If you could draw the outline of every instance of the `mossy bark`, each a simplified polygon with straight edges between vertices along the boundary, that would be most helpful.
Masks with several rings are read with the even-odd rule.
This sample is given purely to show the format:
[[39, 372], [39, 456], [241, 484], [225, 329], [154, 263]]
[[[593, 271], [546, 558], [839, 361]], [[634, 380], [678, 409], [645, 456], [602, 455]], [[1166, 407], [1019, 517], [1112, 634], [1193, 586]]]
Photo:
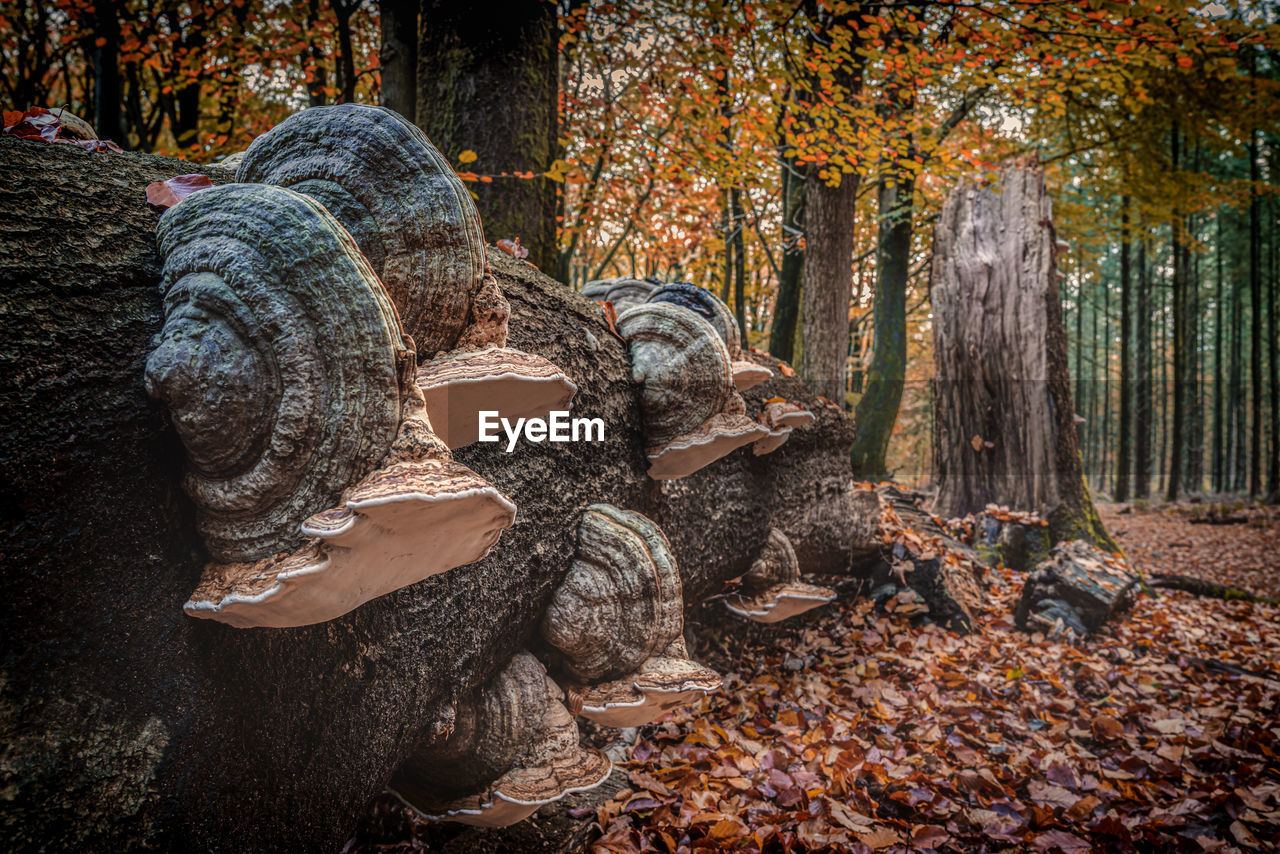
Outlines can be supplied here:
[[538, 620], [573, 555], [577, 516], [586, 505], [603, 501], [643, 513], [661, 523], [679, 560], [689, 605], [749, 567], [771, 524], [788, 533], [807, 571], [844, 571], [862, 543], [845, 455], [853, 426], [793, 379], [779, 376], [748, 395], [754, 406], [774, 395], [805, 401], [820, 417], [771, 456], [755, 457], [745, 448], [685, 481], [665, 486], [646, 478], [638, 394], [623, 343], [609, 330], [597, 305], [500, 252], [490, 252], [496, 279], [511, 304], [511, 345], [555, 361], [578, 386], [575, 414], [605, 420], [605, 441], [591, 444], [522, 444], [510, 455], [494, 445], [473, 445], [456, 455], [518, 503], [518, 517], [488, 557], [375, 600], [334, 621], [302, 628], [239, 630], [182, 614], [205, 558], [181, 484], [183, 453], [162, 409], [144, 394], [143, 365], [162, 320], [154, 232], [158, 215], [144, 202], [147, 183], [200, 168], [149, 155], [95, 155], [73, 148], [2, 138], [0, 144], [0, 263], [5, 321], [0, 338], [0, 580], [5, 592], [0, 618], [7, 648], [0, 669], [1, 825], [9, 850], [340, 850], [366, 806], [455, 696], [484, 682], [535, 636]]

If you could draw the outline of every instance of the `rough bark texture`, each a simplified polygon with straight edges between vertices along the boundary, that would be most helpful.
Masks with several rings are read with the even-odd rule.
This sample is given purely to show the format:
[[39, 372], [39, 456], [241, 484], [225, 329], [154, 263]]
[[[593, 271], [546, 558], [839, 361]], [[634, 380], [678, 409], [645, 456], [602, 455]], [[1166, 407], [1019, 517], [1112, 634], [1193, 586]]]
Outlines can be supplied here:
[[933, 510], [945, 519], [980, 512], [990, 503], [1038, 513], [1049, 521], [1052, 541], [1083, 538], [1110, 550], [1117, 550], [1097, 516], [1083, 479], [1070, 387], [1056, 267], [1056, 237], [1041, 169], [1035, 162], [1006, 165], [997, 188], [965, 181], [949, 196], [936, 227], [931, 284], [934, 318], [936, 426], [935, 441], [939, 492]]
[[552, 359], [579, 385], [576, 413], [606, 420], [605, 441], [595, 444], [521, 444], [514, 453], [480, 443], [456, 454], [519, 504], [518, 516], [489, 557], [373, 601], [338, 620], [303, 628], [241, 630], [184, 616], [181, 606], [196, 584], [204, 557], [179, 480], [183, 453], [162, 412], [143, 392], [143, 365], [161, 321], [154, 233], [157, 215], [143, 200], [147, 182], [197, 169], [192, 164], [144, 155], [95, 155], [65, 147], [0, 138], [0, 254], [5, 322], [0, 347], [0, 504], [7, 523], [0, 538], [0, 580], [6, 592], [0, 618], [6, 644], [0, 675], [1, 827], [10, 849], [339, 850], [372, 797], [458, 694], [484, 682], [531, 639], [551, 593], [571, 561], [577, 517], [587, 504], [604, 501], [643, 513], [664, 526], [682, 570], [687, 606], [749, 567], [771, 524], [792, 538], [805, 571], [844, 571], [864, 543], [849, 480], [845, 455], [852, 423], [782, 375], [749, 393], [750, 407], [773, 395], [801, 400], [820, 416], [774, 454], [757, 458], [744, 448], [685, 481], [661, 485], [646, 478], [637, 396], [623, 344], [606, 326], [596, 305], [501, 252], [491, 252], [494, 271], [511, 307], [511, 345]]
[[848, 346], [848, 309], [852, 292], [852, 259], [857, 191], [859, 183], [855, 175], [844, 175], [839, 187], [828, 186], [812, 169], [807, 176], [805, 194], [805, 250], [803, 266], [804, 278], [801, 319], [803, 352], [802, 373], [807, 383], [819, 394], [843, 407], [845, 399], [845, 381]]
[[1083, 541], [1072, 541], [1055, 546], [1049, 558], [1041, 563], [1027, 579], [1015, 615], [1016, 625], [1028, 631], [1038, 630], [1053, 633], [1068, 629], [1080, 635], [1093, 632], [1131, 603], [1133, 590], [1140, 577], [1119, 562]]
[[[986, 598], [986, 566], [971, 547], [954, 538], [933, 515], [923, 509], [923, 495], [887, 483], [862, 493], [876, 497], [882, 504], [880, 531], [881, 550], [855, 568], [855, 573], [866, 580], [873, 599], [882, 602], [904, 590], [912, 590], [927, 609], [930, 619], [958, 632], [969, 631]], [[924, 544], [921, 550], [913, 551], [894, 540], [902, 533], [908, 533]]]
[[479, 6], [447, 0], [423, 0], [421, 10], [418, 56], [417, 123], [452, 163], [464, 149], [476, 152], [477, 160], [468, 167], [481, 174], [533, 172], [534, 178], [495, 177], [492, 182], [468, 184], [478, 197], [477, 203], [489, 242], [518, 237], [530, 252], [528, 260], [544, 271], [554, 271], [556, 259], [557, 184], [542, 175], [558, 157], [558, 30], [555, 4], [534, 0], [503, 0]]

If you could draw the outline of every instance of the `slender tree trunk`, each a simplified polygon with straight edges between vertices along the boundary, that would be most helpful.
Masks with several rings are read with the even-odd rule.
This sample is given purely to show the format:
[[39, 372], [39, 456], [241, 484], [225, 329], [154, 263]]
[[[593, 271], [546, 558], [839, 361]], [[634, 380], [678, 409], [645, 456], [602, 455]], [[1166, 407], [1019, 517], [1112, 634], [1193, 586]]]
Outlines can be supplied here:
[[[118, 47], [120, 42], [120, 27], [116, 5], [112, 3], [102, 3], [97, 6], [93, 17], [94, 45], [92, 49], [92, 61], [94, 76], [95, 129], [100, 138], [113, 140], [123, 145], [128, 143], [123, 120], [123, 91], [119, 63]], [[27, 106], [19, 103], [19, 109]]]
[[559, 184], [544, 175], [560, 156], [558, 137], [558, 30], [555, 4], [536, 0], [500, 0], [479, 6], [447, 0], [424, 0], [421, 6], [417, 85], [417, 122], [438, 149], [453, 161], [464, 149], [476, 152], [475, 171], [486, 174], [533, 172], [534, 178], [495, 177], [492, 182], [472, 184], [488, 241], [518, 237], [530, 253], [528, 260], [544, 271], [555, 271]]
[[1249, 280], [1251, 313], [1250, 326], [1251, 423], [1249, 457], [1249, 494], [1256, 496], [1262, 493], [1262, 465], [1261, 442], [1264, 431], [1262, 419], [1262, 393], [1264, 381], [1262, 373], [1261, 236], [1260, 218], [1261, 214], [1261, 202], [1257, 187], [1260, 177], [1258, 150], [1258, 131], [1250, 133], [1249, 149], [1250, 167], [1250, 179], [1253, 185], [1249, 210]]
[[[1268, 364], [1270, 399], [1270, 452], [1268, 474], [1268, 496], [1272, 503], [1280, 502], [1280, 329], [1277, 325], [1277, 304], [1280, 300], [1280, 283], [1277, 279], [1277, 257], [1280, 253], [1277, 244], [1274, 197], [1271, 202], [1272, 212], [1272, 227], [1270, 232], [1269, 275], [1269, 299], [1267, 305], [1269, 335], [1268, 342]], [[1280, 146], [1272, 145], [1272, 163], [1278, 162], [1276, 156], [1280, 151]]]
[[1096, 515], [1083, 475], [1076, 436], [1056, 262], [1056, 239], [1042, 171], [1034, 159], [1005, 165], [996, 190], [966, 180], [947, 198], [935, 229], [931, 292], [934, 315], [935, 394], [937, 419], [934, 439], [939, 491], [933, 511], [944, 518], [981, 511], [989, 502], [1039, 512], [1050, 522], [1050, 541], [1083, 538], [1109, 549], [1116, 548]]
[[1132, 289], [1130, 262], [1130, 197], [1126, 195], [1122, 198], [1121, 233], [1121, 278], [1120, 381], [1119, 444], [1117, 457], [1114, 499], [1118, 502], [1128, 501], [1131, 463], [1132, 434], [1131, 429], [1132, 365], [1131, 331], [1132, 319], [1131, 315]]
[[1099, 447], [1100, 467], [1100, 475], [1097, 488], [1104, 491], [1109, 479], [1111, 435], [1111, 371], [1110, 352], [1114, 337], [1111, 326], [1110, 304], [1112, 288], [1110, 282], [1104, 278], [1102, 284], [1104, 292], [1103, 331], [1100, 342], [1102, 350], [1101, 358], [1102, 382], [1102, 418]]
[[[1084, 280], [1078, 264], [1072, 265], [1075, 279], [1075, 315], [1076, 325], [1075, 348], [1075, 393], [1074, 398], [1077, 409], [1087, 409], [1085, 390], [1085, 367], [1083, 357], [1084, 325], [1084, 305], [1085, 301]], [[1087, 444], [1087, 433], [1088, 423], [1087, 419], [1077, 423], [1076, 428], [1078, 445], [1083, 449]]]
[[412, 122], [416, 122], [416, 97], [417, 51], [420, 0], [379, 0], [381, 38], [380, 55], [380, 100], [382, 105], [400, 114]]
[[735, 220], [729, 190], [725, 190], [721, 220], [723, 249], [723, 270], [720, 285], [720, 298], [727, 306], [731, 301], [734, 244], [733, 233]]
[[730, 192], [732, 214], [737, 224], [733, 240], [734, 248], [734, 310], [741, 337], [741, 343], [744, 348], [749, 346], [748, 337], [749, 328], [747, 322], [745, 284], [746, 275], [744, 230], [745, 216], [741, 205], [740, 188], [734, 187]]
[[782, 252], [778, 286], [769, 341], [769, 353], [789, 363], [794, 360], [795, 337], [799, 319], [804, 261], [804, 249], [801, 240], [804, 235], [805, 172], [797, 161], [784, 159], [782, 163], [782, 187], [783, 205], [782, 228]]
[[1223, 242], [1221, 210], [1215, 216], [1215, 289], [1214, 334], [1213, 439], [1211, 473], [1214, 492], [1223, 492], [1225, 488], [1225, 445], [1223, 433], [1224, 427], [1225, 376], [1223, 369], [1223, 328], [1225, 320], [1223, 297], [1223, 266], [1222, 262]]
[[314, 30], [320, 19], [320, 0], [308, 0], [308, 10], [305, 18], [308, 42], [307, 54], [308, 60], [304, 68], [307, 83], [309, 107], [322, 106], [328, 103], [328, 96], [325, 90], [327, 86], [327, 74], [323, 47]]
[[906, 292], [910, 269], [910, 255], [913, 231], [914, 181], [909, 175], [891, 170], [881, 178], [878, 188], [879, 217], [878, 224], [877, 282], [874, 297], [872, 355], [866, 374], [865, 390], [858, 403], [855, 419], [859, 429], [851, 453], [854, 474], [875, 481], [887, 475], [886, 455], [902, 397], [906, 364]]
[[1099, 313], [1096, 297], [1090, 311], [1090, 328], [1089, 367], [1088, 380], [1085, 386], [1088, 400], [1086, 429], [1087, 441], [1082, 450], [1083, 465], [1086, 476], [1092, 475], [1095, 487], [1099, 484], [1098, 453], [1098, 436], [1101, 419], [1099, 415], [1098, 374], [1098, 347], [1099, 343], [1098, 324]]
[[1147, 267], [1146, 237], [1138, 243], [1138, 288], [1136, 325], [1135, 406], [1135, 437], [1134, 494], [1136, 498], [1148, 498], [1150, 493], [1151, 403], [1151, 332], [1152, 318], [1150, 285]]
[[339, 43], [339, 60], [340, 102], [349, 103], [355, 100], [356, 77], [353, 47], [351, 35], [351, 19], [355, 11], [359, 8], [360, 0], [330, 0], [336, 19], [336, 26]]
[[1172, 295], [1170, 285], [1166, 276], [1160, 276], [1159, 310], [1159, 344], [1157, 358], [1160, 368], [1160, 383], [1158, 392], [1160, 401], [1159, 445], [1157, 458], [1158, 474], [1158, 492], [1163, 492], [1167, 485], [1169, 468], [1169, 441], [1171, 389], [1169, 380], [1172, 354], [1168, 317]]
[[1232, 288], [1232, 314], [1231, 335], [1232, 353], [1230, 362], [1229, 431], [1230, 489], [1234, 492], [1242, 492], [1246, 488], [1247, 468], [1245, 456], [1245, 437], [1246, 425], [1244, 396], [1243, 313], [1243, 288], [1237, 275]]
[[[1173, 262], [1172, 298], [1173, 302], [1173, 377], [1174, 381], [1173, 398], [1172, 433], [1169, 449], [1169, 475], [1166, 486], [1165, 499], [1170, 502], [1177, 501], [1183, 470], [1183, 446], [1186, 415], [1187, 369], [1187, 352], [1184, 257], [1181, 249], [1184, 239], [1182, 228], [1183, 220], [1176, 201], [1172, 219], [1171, 247]], [[1180, 132], [1178, 124], [1175, 120], [1172, 135], [1172, 166], [1175, 174], [1179, 167]]]

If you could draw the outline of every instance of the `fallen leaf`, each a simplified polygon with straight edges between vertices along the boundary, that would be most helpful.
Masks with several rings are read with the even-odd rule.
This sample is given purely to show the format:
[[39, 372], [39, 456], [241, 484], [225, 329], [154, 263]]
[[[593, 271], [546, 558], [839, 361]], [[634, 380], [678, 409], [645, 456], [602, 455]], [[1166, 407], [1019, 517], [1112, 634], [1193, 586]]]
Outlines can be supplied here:
[[154, 206], [166, 209], [174, 206], [193, 193], [212, 187], [213, 183], [207, 175], [201, 174], [184, 174], [165, 180], [153, 182], [146, 187], [146, 195], [148, 203]]

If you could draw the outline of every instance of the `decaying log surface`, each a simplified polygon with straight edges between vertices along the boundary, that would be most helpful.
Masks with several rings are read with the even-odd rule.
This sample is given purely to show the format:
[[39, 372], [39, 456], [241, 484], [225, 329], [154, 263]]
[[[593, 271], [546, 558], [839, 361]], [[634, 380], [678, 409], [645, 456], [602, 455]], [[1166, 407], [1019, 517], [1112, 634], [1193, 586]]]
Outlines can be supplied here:
[[932, 514], [923, 509], [923, 495], [891, 484], [881, 484], [872, 489], [864, 489], [859, 492], [876, 498], [880, 506], [880, 522], [877, 534], [881, 544], [880, 552], [855, 566], [855, 573], [866, 580], [867, 592], [881, 604], [909, 589], [932, 620], [951, 629], [962, 632], [969, 630], [986, 599], [986, 566], [970, 546], [954, 538]]
[[988, 503], [1038, 512], [1049, 521], [1051, 542], [1082, 538], [1112, 551], [1116, 549], [1096, 513], [1083, 480], [1070, 387], [1056, 266], [1058, 247], [1042, 170], [1034, 158], [1005, 165], [995, 186], [963, 181], [948, 197], [935, 230], [931, 288], [934, 324], [936, 424], [935, 441], [939, 493], [933, 510], [945, 519], [981, 512]]
[[1078, 540], [1059, 544], [1053, 548], [1048, 559], [1039, 564], [1027, 578], [1015, 615], [1017, 626], [1030, 631], [1060, 632], [1067, 629], [1079, 635], [1093, 632], [1130, 604], [1139, 576], [1120, 561], [1085, 542]]
[[143, 155], [103, 154], [0, 138], [0, 251], [4, 320], [0, 352], [0, 475], [5, 521], [0, 547], [5, 654], [0, 675], [1, 829], [11, 850], [158, 848], [188, 850], [340, 850], [366, 806], [418, 742], [440, 725], [452, 699], [489, 678], [535, 636], [536, 625], [572, 558], [577, 520], [584, 507], [600, 501], [639, 511], [663, 526], [681, 568], [687, 608], [749, 568], [772, 525], [792, 539], [804, 572], [841, 571], [870, 548], [875, 522], [852, 490], [846, 462], [851, 422], [781, 375], [747, 394], [749, 414], [774, 395], [797, 400], [819, 415], [775, 453], [757, 458], [744, 448], [683, 481], [659, 483], [646, 478], [637, 394], [623, 344], [604, 323], [598, 306], [522, 263], [491, 250], [494, 273], [511, 306], [511, 346], [550, 358], [579, 386], [574, 414], [605, 419], [605, 441], [593, 444], [522, 444], [510, 455], [498, 444], [476, 444], [455, 455], [518, 503], [517, 519], [488, 557], [375, 600], [334, 621], [300, 628], [239, 630], [182, 614], [205, 559], [180, 482], [183, 452], [162, 411], [143, 391], [143, 364], [161, 324], [154, 231], [158, 216], [144, 201], [144, 187], [153, 180], [199, 170], [188, 163]]

